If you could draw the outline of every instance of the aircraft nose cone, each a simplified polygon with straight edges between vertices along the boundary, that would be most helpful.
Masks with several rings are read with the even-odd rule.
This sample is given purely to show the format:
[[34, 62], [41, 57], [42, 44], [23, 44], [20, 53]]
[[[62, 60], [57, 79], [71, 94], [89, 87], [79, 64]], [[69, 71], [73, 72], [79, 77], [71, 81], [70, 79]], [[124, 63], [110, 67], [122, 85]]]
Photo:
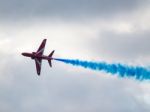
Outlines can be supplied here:
[[22, 53], [23, 56], [26, 56], [24, 55], [26, 54]]

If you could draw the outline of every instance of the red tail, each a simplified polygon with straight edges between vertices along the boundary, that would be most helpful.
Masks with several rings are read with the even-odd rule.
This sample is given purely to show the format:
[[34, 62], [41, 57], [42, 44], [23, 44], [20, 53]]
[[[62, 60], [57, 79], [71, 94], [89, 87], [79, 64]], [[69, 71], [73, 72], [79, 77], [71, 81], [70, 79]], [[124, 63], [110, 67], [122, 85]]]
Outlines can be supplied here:
[[[52, 58], [53, 55], [55, 50], [53, 50], [49, 55], [50, 58]], [[52, 66], [51, 60], [53, 60], [51, 59], [49, 60], [48, 61], [48, 62], [50, 66], [51, 68]]]

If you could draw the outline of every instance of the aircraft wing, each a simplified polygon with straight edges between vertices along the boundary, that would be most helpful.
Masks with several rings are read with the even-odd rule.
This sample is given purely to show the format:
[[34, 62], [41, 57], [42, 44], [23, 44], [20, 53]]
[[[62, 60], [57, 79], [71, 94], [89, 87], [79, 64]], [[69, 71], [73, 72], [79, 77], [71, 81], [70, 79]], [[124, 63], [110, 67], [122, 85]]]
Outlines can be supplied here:
[[35, 58], [36, 70], [38, 75], [40, 75], [42, 62], [42, 59]]
[[41, 44], [36, 53], [36, 54], [41, 55], [43, 55], [44, 49], [45, 49], [46, 39], [44, 39]]

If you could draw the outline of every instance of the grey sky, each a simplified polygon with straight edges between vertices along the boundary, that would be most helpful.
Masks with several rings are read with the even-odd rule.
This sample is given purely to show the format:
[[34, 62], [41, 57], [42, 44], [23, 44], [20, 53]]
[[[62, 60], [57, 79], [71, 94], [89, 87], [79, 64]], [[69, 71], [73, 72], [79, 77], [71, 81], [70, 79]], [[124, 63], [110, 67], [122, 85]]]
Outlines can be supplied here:
[[149, 4], [149, 0], [142, 1], [140, 0], [94, 0], [75, 0], [77, 1], [71, 0], [26, 0], [27, 1], [19, 0], [12, 0], [11, 2], [8, 0], [0, 0], [1, 4], [0, 5], [0, 13], [1, 19], [8, 20], [16, 20], [21, 19], [26, 20], [26, 19], [52, 17], [57, 17], [61, 19], [67, 19], [76, 20], [80, 19], [100, 17], [105, 18], [113, 17], [119, 14], [126, 13], [128, 13], [136, 10]]
[[50, 112], [48, 111], [57, 112], [104, 112], [150, 112], [150, 86], [149, 81], [144, 81], [142, 82], [126, 78], [122, 79], [103, 72], [87, 70], [82, 68], [68, 65], [58, 62], [53, 61], [53, 69], [50, 68], [47, 62], [43, 61], [42, 66], [42, 72], [40, 78], [36, 74], [34, 61], [21, 56], [21, 52], [27, 51], [31, 52], [36, 51], [43, 38], [47, 38], [47, 43], [45, 51], [46, 56], [54, 49], [56, 50], [54, 56], [60, 58], [77, 58], [85, 60], [94, 60], [112, 62], [121, 62], [135, 65], [139, 64], [143, 66], [149, 66], [150, 48], [149, 42], [150, 34], [150, 22], [149, 24], [150, 16], [150, 4], [149, 0], [141, 1], [143, 0], [37, 0], [10, 0], [0, 0], [0, 60], [1, 58], [0, 65], [0, 111], [3, 112], [42, 112]]

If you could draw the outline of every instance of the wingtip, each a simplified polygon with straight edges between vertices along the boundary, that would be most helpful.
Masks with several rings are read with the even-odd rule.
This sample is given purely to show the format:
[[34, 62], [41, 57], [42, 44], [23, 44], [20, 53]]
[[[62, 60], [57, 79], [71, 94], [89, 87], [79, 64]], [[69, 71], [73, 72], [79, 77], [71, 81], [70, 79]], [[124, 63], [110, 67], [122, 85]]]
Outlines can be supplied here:
[[38, 70], [37, 75], [40, 76], [40, 72]]
[[43, 39], [43, 41], [46, 41], [48, 39]]

